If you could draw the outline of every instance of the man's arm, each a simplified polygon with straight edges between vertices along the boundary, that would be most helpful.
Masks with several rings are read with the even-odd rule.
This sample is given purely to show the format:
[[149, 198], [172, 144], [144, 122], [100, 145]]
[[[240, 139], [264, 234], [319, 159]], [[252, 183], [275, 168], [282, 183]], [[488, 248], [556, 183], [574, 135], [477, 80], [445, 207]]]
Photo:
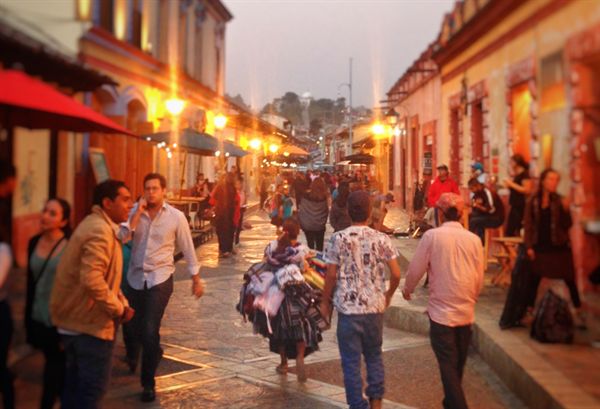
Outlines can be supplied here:
[[491, 214], [495, 212], [494, 200], [490, 190], [486, 188], [485, 191], [484, 189], [486, 195], [489, 206], [487, 210], [487, 212]]
[[387, 263], [390, 270], [390, 282], [389, 287], [386, 293], [386, 306], [389, 306], [392, 298], [394, 294], [400, 283], [401, 273], [400, 268], [398, 262], [398, 258], [395, 258], [387, 261]]
[[117, 234], [118, 239], [124, 244], [131, 240], [139, 222], [142, 214], [146, 210], [147, 206], [146, 200], [142, 197], [130, 212], [130, 216], [128, 221], [119, 225], [119, 231]]
[[200, 279], [200, 265], [197, 259], [194, 245], [189, 226], [185, 217], [182, 212], [178, 212], [178, 216], [176, 238], [177, 247], [182, 251], [183, 257], [187, 264], [187, 270], [192, 279], [192, 294], [198, 298], [202, 296], [204, 291], [202, 283]]
[[408, 269], [403, 290], [403, 297], [408, 300], [413, 292], [418, 283], [425, 273], [429, 264], [429, 241], [430, 234], [426, 233], [422, 238], [410, 263]]

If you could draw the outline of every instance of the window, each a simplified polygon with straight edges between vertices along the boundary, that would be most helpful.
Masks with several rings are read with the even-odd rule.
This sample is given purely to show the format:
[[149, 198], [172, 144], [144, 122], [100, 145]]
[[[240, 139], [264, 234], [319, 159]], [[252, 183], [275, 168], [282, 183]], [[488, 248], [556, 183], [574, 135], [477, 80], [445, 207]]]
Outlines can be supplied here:
[[136, 47], [141, 48], [142, 44], [142, 0], [133, 0], [132, 14], [131, 18], [132, 30], [130, 42]]
[[483, 119], [482, 104], [481, 100], [471, 103], [471, 126], [472, 148], [472, 160], [477, 162], [484, 163], [483, 134]]
[[456, 179], [458, 179], [460, 174], [460, 156], [459, 129], [459, 117], [460, 113], [459, 109], [452, 109], [450, 115], [450, 161], [449, 168], [451, 175]]
[[113, 34], [114, 26], [114, 0], [100, 0], [99, 3], [100, 10], [98, 23], [100, 27]]

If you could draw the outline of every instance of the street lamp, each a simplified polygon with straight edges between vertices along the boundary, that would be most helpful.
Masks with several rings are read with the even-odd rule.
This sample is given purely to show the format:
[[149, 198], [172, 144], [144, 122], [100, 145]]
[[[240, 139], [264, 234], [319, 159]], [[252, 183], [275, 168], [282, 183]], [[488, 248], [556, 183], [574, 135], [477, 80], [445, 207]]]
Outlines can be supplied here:
[[398, 123], [399, 115], [395, 110], [394, 108], [391, 108], [386, 114], [385, 116], [387, 121], [392, 127], [396, 125]]
[[279, 146], [276, 144], [271, 144], [269, 147], [269, 151], [274, 154], [279, 150]]
[[259, 150], [262, 144], [260, 140], [261, 139], [254, 138], [256, 139], [252, 139], [249, 143], [249, 146], [254, 150]]
[[171, 115], [176, 116], [180, 115], [183, 110], [185, 106], [185, 101], [177, 98], [171, 98], [165, 102], [165, 105], [167, 110]]
[[385, 133], [385, 127], [383, 124], [379, 123], [375, 123], [372, 127], [371, 129], [376, 138], [377, 139], [381, 138]]
[[221, 114], [217, 114], [219, 115], [215, 116], [213, 121], [215, 128], [219, 130], [223, 130], [226, 126], [228, 120], [227, 117]]

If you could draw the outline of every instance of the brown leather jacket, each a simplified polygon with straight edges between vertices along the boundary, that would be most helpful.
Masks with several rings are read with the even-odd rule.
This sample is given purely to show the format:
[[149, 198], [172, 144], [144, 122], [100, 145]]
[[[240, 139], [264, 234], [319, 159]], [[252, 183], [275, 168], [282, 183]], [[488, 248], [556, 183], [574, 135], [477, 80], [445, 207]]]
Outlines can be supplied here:
[[99, 206], [93, 206], [91, 214], [84, 219], [75, 230], [66, 247], [58, 265], [50, 301], [50, 313], [53, 324], [58, 328], [90, 335], [105, 340], [115, 340], [116, 322], [123, 314], [127, 301], [120, 291], [123, 264], [121, 243], [117, 238], [118, 227]]
[[[572, 220], [570, 212], [564, 209], [562, 202], [562, 196], [558, 194], [550, 194], [551, 223], [551, 241], [554, 246], [561, 246], [569, 244], [569, 230], [572, 224]], [[525, 207], [524, 222], [524, 242], [527, 249], [533, 248], [539, 241], [538, 229], [540, 218], [540, 206], [541, 198], [539, 194], [535, 194], [528, 199]]]

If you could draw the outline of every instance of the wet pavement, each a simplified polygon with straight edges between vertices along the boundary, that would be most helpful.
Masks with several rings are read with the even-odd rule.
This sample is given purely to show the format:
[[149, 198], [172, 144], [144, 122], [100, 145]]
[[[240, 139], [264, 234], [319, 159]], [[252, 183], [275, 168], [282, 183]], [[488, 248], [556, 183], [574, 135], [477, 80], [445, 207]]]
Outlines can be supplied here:
[[[266, 212], [251, 212], [246, 218], [254, 227], [242, 233], [242, 242], [237, 255], [227, 259], [219, 259], [216, 239], [199, 247], [198, 253], [202, 266], [202, 275], [206, 283], [206, 293], [199, 301], [191, 296], [191, 282], [184, 272], [184, 262], [178, 262], [174, 292], [166, 311], [161, 331], [161, 341], [164, 351], [164, 358], [157, 379], [157, 401], [150, 405], [139, 402], [140, 389], [138, 376], [131, 375], [121, 360], [124, 352], [120, 337], [115, 352], [112, 382], [104, 406], [110, 408], [160, 407], [165, 408], [297, 408], [346, 408], [335, 331], [325, 331], [319, 351], [307, 358], [309, 380], [305, 383], [298, 383], [293, 372], [284, 377], [274, 372], [280, 358], [268, 351], [268, 340], [252, 333], [251, 323], [245, 323], [235, 308], [243, 274], [250, 264], [261, 260], [264, 248], [268, 241], [275, 238], [275, 228], [269, 224]], [[428, 397], [439, 403], [438, 395], [430, 391], [441, 390], [439, 378], [426, 337], [419, 335], [386, 328], [384, 332], [384, 350], [390, 393], [385, 408], [431, 407], [424, 398]], [[22, 408], [37, 407], [42, 358], [37, 353], [19, 364], [18, 372], [25, 372], [27, 376], [20, 376], [18, 388]], [[472, 378], [478, 386], [475, 390], [466, 389], [468, 394], [476, 394], [481, 401], [498, 402], [493, 408], [511, 407], [501, 395], [509, 395], [489, 372], [468, 369], [468, 384]], [[406, 264], [414, 252], [416, 241], [408, 239], [393, 239], [403, 255], [402, 264]], [[392, 212], [385, 223], [394, 227], [407, 226], [408, 220], [401, 212]], [[473, 362], [481, 367], [486, 366], [475, 358]]]

